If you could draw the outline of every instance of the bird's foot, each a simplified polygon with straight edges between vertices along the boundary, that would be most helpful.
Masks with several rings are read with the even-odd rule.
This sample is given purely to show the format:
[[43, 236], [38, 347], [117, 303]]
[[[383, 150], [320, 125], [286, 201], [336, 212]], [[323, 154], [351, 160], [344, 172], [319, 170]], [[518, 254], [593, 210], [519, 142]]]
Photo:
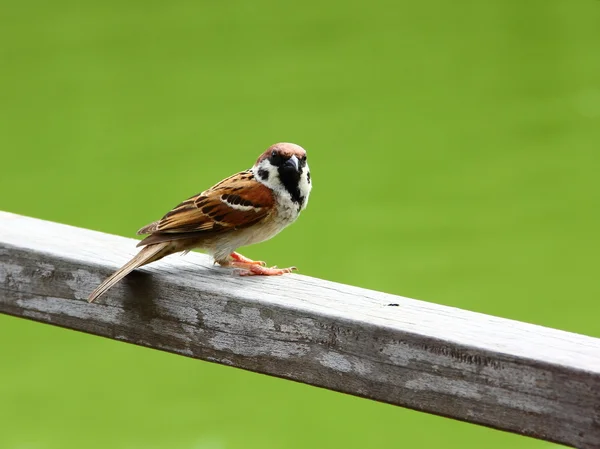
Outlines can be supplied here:
[[276, 267], [266, 267], [261, 265], [253, 264], [248, 264], [241, 262], [232, 262], [232, 266], [238, 268], [237, 273], [241, 276], [277, 276], [290, 273], [298, 268], [292, 267], [280, 269]]
[[234, 252], [230, 254], [231, 259], [233, 260], [233, 264], [237, 263], [253, 265], [257, 265], [262, 267], [266, 267], [266, 262], [262, 261], [255, 261], [244, 256], [236, 252]]

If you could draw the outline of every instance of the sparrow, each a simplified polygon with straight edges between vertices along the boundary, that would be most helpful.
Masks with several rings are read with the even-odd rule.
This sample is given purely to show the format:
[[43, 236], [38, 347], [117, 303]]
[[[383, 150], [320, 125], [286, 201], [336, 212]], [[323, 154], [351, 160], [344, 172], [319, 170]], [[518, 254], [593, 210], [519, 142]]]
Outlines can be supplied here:
[[228, 177], [206, 190], [184, 201], [170, 211], [159, 220], [145, 226], [138, 231], [138, 235], [148, 235], [136, 245], [142, 248], [139, 253], [102, 283], [89, 295], [88, 302], [94, 301], [133, 270], [177, 252], [186, 253], [193, 249], [204, 249], [220, 266], [237, 268], [237, 273], [243, 276], [258, 275], [272, 276], [290, 273], [295, 267], [285, 268], [267, 267], [264, 262], [251, 260], [236, 252], [237, 248], [257, 243], [270, 239], [296, 220], [307, 204], [312, 185], [306, 152], [301, 146], [291, 143], [276, 143], [263, 152], [251, 168]]

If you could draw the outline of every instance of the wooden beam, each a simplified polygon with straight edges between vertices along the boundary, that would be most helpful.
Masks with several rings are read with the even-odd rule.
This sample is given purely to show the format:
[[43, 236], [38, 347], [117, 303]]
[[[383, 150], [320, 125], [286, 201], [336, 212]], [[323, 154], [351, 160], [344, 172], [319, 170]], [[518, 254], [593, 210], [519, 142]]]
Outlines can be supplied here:
[[127, 342], [293, 380], [341, 392], [581, 448], [600, 448], [600, 339], [443, 306], [298, 275], [269, 278], [233, 276], [229, 270], [214, 266], [205, 255], [193, 253], [183, 257], [171, 256], [131, 274], [97, 303], [87, 304], [86, 298], [99, 282], [135, 254], [135, 240], [6, 213], [0, 211], [0, 312]]

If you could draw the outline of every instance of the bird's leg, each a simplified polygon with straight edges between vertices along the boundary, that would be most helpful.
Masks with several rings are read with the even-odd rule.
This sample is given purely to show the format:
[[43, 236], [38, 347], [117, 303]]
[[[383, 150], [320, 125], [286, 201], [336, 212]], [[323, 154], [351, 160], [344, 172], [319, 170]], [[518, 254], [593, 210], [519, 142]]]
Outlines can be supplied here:
[[231, 252], [230, 256], [233, 261], [233, 265], [237, 265], [237, 263], [244, 264], [253, 265], [257, 265], [263, 267], [267, 266], [265, 265], [267, 264], [263, 261], [255, 261], [244, 256], [236, 252]]

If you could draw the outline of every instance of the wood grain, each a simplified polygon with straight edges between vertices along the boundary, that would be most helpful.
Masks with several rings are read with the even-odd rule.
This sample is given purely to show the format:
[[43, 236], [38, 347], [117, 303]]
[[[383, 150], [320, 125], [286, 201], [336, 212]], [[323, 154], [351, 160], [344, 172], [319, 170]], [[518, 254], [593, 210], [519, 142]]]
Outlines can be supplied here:
[[204, 254], [174, 255], [133, 273], [96, 303], [88, 304], [85, 298], [104, 278], [135, 254], [135, 240], [11, 214], [0, 212], [0, 312], [140, 345], [298, 381], [346, 393], [585, 449], [600, 448], [600, 339], [580, 335], [298, 275], [270, 278], [241, 278], [213, 264]]

